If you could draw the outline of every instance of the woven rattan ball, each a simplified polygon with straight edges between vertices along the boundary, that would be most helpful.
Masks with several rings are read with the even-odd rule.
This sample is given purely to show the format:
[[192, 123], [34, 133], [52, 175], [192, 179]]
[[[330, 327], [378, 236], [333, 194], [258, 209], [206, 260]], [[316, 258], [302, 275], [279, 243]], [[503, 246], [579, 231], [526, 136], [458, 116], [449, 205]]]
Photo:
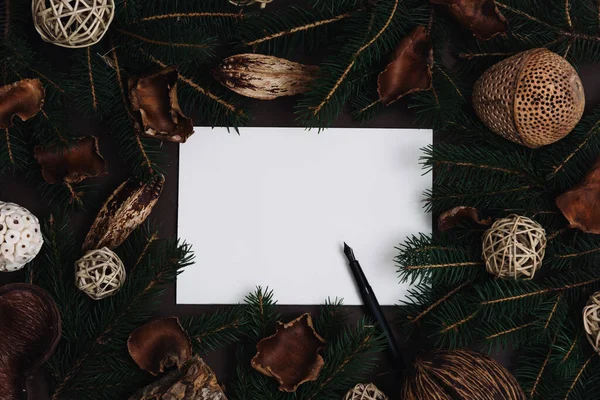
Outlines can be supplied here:
[[121, 288], [125, 281], [126, 275], [125, 267], [122, 262], [116, 254], [108, 248], [105, 247], [100, 249], [90, 251], [84, 256], [76, 262], [75, 280], [77, 287], [91, 298], [95, 300], [99, 300], [114, 294]]
[[575, 69], [562, 57], [546, 49], [541, 48], [520, 53], [496, 64], [487, 70], [476, 82], [473, 93], [473, 106], [480, 119], [494, 132], [506, 139], [531, 148], [536, 148], [556, 142], [569, 134], [579, 121], [584, 111], [585, 101], [583, 85]]
[[32, 14], [35, 27], [42, 38], [46, 41], [62, 47], [75, 48], [87, 47], [99, 42], [107, 31], [114, 16], [115, 8], [114, 0], [32, 0]]
[[344, 396], [343, 400], [388, 400], [388, 397], [382, 392], [373, 384], [358, 384], [352, 389]]
[[499, 219], [485, 232], [483, 239], [483, 256], [488, 272], [501, 278], [526, 279], [532, 279], [537, 271], [541, 267], [545, 252], [546, 244], [546, 236], [544, 228], [536, 222], [529, 218], [516, 215], [511, 215], [505, 218]]
[[600, 353], [600, 292], [595, 292], [589, 299], [583, 310], [583, 321], [588, 340], [596, 352]]

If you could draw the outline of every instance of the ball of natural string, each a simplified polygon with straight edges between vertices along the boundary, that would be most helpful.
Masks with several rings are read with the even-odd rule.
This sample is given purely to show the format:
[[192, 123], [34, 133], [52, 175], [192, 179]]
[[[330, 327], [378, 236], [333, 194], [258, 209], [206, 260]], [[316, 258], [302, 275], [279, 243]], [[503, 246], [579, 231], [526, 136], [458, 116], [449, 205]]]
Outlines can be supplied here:
[[382, 392], [373, 384], [359, 384], [345, 394], [344, 400], [388, 400], [388, 397]]
[[46, 41], [62, 47], [77, 48], [90, 46], [99, 42], [107, 31], [115, 13], [115, 5], [114, 0], [32, 0], [32, 11], [34, 26], [42, 38]]
[[239, 6], [249, 6], [256, 3], [260, 3], [262, 9], [263, 8], [264, 9], [268, 3], [270, 3], [274, 0], [229, 0], [230, 3]]
[[596, 352], [600, 353], [600, 292], [595, 292], [589, 299], [583, 310], [583, 316], [584, 328], [586, 332], [588, 340]]
[[485, 232], [483, 239], [483, 256], [488, 272], [501, 278], [523, 279], [527, 280], [533, 278], [537, 270], [541, 267], [545, 252], [546, 242], [546, 234], [544, 229], [541, 225], [529, 218], [516, 215], [511, 215], [505, 218], [499, 219]]
[[121, 288], [125, 281], [126, 275], [125, 267], [119, 257], [112, 251], [105, 247], [103, 248], [90, 251], [76, 262], [75, 280], [77, 287], [91, 298], [95, 300], [99, 300], [115, 294]]

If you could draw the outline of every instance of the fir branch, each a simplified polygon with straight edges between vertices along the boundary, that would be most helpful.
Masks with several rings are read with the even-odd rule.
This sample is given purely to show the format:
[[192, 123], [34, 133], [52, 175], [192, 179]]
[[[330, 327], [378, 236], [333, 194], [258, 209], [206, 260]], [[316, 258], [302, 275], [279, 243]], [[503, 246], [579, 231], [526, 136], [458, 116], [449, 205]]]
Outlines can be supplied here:
[[244, 332], [244, 327], [246, 322], [243, 307], [234, 307], [230, 310], [226, 311], [220, 311], [210, 314], [205, 314], [199, 317], [186, 317], [181, 320], [181, 324], [187, 332], [192, 342], [193, 347], [196, 353], [202, 355], [239, 340]]
[[242, 19], [246, 16], [240, 12], [236, 13], [214, 12], [175, 12], [173, 13], [161, 14], [144, 17], [139, 19], [139, 22], [146, 22], [160, 20], [171, 19], [192, 18], [201, 18], [224, 17], [236, 19]]
[[580, 379], [582, 375], [594, 357], [598, 356], [594, 352], [585, 362], [581, 367], [578, 372], [565, 395], [564, 400], [568, 400], [570, 395], [573, 391], [576, 385], [580, 384]]
[[200, 49], [204, 50], [212, 48], [210, 45], [203, 43], [198, 44], [194, 43], [190, 43], [182, 42], [184, 43], [177, 42], [156, 40], [148, 37], [143, 36], [139, 34], [122, 29], [116, 29], [116, 31], [122, 34], [133, 38], [146, 43], [160, 46], [175, 47], [182, 47], [190, 49]]

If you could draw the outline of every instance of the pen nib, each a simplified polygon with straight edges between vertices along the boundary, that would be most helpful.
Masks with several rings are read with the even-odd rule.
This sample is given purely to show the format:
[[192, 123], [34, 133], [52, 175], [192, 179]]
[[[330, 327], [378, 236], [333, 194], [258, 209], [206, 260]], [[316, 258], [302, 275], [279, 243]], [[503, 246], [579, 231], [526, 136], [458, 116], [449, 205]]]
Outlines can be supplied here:
[[344, 242], [344, 252], [347, 258], [350, 262], [352, 262], [356, 260], [352, 249]]

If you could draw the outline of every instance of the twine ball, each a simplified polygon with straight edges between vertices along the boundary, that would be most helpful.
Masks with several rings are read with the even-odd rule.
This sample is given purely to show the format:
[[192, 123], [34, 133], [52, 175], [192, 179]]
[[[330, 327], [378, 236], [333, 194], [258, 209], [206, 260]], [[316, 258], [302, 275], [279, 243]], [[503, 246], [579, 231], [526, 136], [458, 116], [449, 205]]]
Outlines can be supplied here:
[[583, 311], [583, 316], [584, 328], [586, 332], [588, 340], [596, 352], [600, 353], [600, 292], [595, 292], [589, 299]]
[[388, 397], [382, 392], [373, 384], [358, 384], [352, 389], [344, 396], [343, 400], [388, 400]]
[[506, 139], [531, 148], [536, 148], [556, 142], [570, 133], [582, 117], [585, 104], [583, 85], [577, 73], [570, 63], [560, 56], [544, 48], [540, 48], [523, 52], [495, 64], [484, 73], [475, 84], [472, 99], [474, 108], [478, 116], [490, 130]]
[[91, 46], [99, 42], [107, 31], [115, 13], [115, 5], [114, 0], [32, 0], [32, 12], [34, 25], [43, 40], [59, 46], [70, 48], [78, 48]]
[[125, 267], [120, 259], [114, 252], [104, 246], [103, 248], [90, 251], [76, 262], [75, 280], [77, 287], [91, 298], [95, 300], [99, 300], [115, 294], [121, 288], [125, 281], [126, 275]]
[[523, 279], [528, 280], [533, 278], [536, 272], [542, 266], [546, 245], [546, 234], [544, 229], [541, 225], [529, 218], [516, 215], [511, 215], [505, 218], [499, 219], [483, 234], [483, 256], [488, 272], [501, 278]]

